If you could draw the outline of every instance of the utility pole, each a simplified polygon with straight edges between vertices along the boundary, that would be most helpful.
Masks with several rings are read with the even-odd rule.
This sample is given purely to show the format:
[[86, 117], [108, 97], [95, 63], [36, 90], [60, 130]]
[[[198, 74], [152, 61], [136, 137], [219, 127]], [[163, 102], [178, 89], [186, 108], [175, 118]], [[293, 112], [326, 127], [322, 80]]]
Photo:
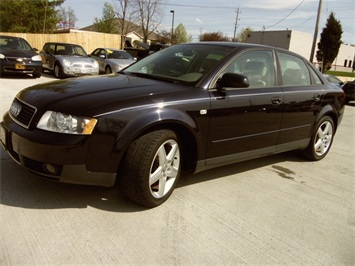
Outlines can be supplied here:
[[316, 43], [318, 35], [318, 30], [320, 17], [322, 4], [322, 0], [319, 0], [319, 3], [317, 17], [315, 28], [313, 40], [311, 52], [310, 58], [310, 62], [313, 63], [313, 61], [315, 50]]
[[239, 15], [240, 11], [239, 10], [239, 6], [236, 12], [237, 13], [236, 18], [235, 26], [234, 31], [233, 42], [237, 41], [236, 40], [236, 30], [238, 26]]

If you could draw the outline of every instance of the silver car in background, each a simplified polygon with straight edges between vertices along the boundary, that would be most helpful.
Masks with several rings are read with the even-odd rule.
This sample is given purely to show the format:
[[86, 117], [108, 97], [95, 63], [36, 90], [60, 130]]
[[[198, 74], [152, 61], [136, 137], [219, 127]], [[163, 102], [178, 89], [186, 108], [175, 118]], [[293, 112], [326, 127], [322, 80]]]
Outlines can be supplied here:
[[55, 78], [63, 78], [72, 76], [95, 75], [99, 74], [99, 66], [97, 61], [88, 56], [84, 48], [79, 45], [67, 43], [48, 42], [44, 46], [40, 54], [42, 58], [43, 70], [53, 71]]
[[112, 73], [116, 73], [135, 62], [136, 60], [135, 58], [130, 55], [127, 51], [111, 48], [96, 48], [91, 54], [90, 56], [96, 60], [99, 64], [100, 73], [105, 73], [107, 74]]

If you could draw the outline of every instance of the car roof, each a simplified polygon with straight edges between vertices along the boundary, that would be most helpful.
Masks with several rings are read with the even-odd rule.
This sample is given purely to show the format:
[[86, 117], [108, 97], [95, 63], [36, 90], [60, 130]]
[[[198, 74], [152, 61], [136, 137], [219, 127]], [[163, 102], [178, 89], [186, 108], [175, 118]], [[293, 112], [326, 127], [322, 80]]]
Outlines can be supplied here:
[[71, 43], [57, 42], [46, 42], [45, 45], [49, 44], [64, 45], [69, 45], [80, 46], [82, 45]]
[[102, 47], [96, 48], [93, 50], [102, 49], [116, 51], [122, 51], [126, 52], [126, 51], [121, 49], [115, 48]]

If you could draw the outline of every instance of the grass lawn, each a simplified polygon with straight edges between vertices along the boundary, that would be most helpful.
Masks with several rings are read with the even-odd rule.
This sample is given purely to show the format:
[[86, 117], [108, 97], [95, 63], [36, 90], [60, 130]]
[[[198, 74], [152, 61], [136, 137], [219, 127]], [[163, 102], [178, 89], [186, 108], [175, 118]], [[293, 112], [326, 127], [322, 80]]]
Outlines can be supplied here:
[[334, 71], [327, 71], [326, 74], [328, 74], [340, 77], [348, 77], [355, 78], [355, 74], [354, 72], [350, 72]]

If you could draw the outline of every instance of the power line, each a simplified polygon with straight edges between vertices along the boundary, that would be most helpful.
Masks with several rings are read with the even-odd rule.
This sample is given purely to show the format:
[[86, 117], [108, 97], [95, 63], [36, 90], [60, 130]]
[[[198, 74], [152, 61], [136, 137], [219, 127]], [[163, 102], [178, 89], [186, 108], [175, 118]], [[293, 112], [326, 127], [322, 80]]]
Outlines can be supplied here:
[[286, 19], [288, 17], [294, 12], [303, 4], [304, 0], [302, 0], [300, 4], [295, 8], [286, 16], [282, 19], [276, 23], [270, 26], [266, 27], [264, 25], [263, 30], [264, 30], [268, 28], [270, 28], [280, 23]]

